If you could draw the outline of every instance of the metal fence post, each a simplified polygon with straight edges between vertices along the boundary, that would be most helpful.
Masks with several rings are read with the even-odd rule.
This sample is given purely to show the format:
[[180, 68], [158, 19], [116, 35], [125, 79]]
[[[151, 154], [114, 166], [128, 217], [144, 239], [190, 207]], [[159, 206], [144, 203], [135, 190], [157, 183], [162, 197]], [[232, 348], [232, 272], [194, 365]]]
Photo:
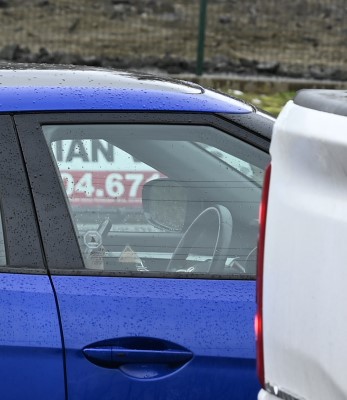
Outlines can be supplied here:
[[201, 76], [203, 72], [204, 56], [205, 40], [206, 24], [207, 4], [208, 0], [200, 0], [200, 6], [199, 27], [198, 38], [197, 55], [197, 59], [196, 74]]

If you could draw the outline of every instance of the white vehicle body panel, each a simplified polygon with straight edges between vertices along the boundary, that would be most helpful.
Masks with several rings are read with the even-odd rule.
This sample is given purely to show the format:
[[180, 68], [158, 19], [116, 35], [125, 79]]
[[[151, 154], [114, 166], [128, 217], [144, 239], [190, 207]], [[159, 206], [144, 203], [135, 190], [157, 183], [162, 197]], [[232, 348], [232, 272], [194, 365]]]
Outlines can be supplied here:
[[[272, 156], [272, 167], [267, 214], [265, 241], [263, 294], [263, 320], [265, 381], [274, 392], [282, 392], [294, 399], [321, 400], [347, 399], [347, 247], [347, 117], [306, 108], [289, 101], [276, 122], [270, 152]], [[271, 399], [263, 391], [258, 394], [260, 399]]]

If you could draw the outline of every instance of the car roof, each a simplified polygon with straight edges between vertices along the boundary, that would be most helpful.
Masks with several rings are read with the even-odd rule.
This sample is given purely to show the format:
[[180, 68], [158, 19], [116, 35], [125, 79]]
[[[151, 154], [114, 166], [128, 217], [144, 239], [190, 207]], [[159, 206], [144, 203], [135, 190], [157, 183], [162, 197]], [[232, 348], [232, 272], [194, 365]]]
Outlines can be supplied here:
[[141, 73], [86, 67], [31, 64], [19, 64], [5, 63], [0, 66], [0, 112], [68, 111], [109, 111], [113, 110], [150, 111], [176, 111], [222, 113], [244, 114], [254, 112], [253, 108], [244, 102], [214, 91], [205, 89], [198, 85], [193, 83]]

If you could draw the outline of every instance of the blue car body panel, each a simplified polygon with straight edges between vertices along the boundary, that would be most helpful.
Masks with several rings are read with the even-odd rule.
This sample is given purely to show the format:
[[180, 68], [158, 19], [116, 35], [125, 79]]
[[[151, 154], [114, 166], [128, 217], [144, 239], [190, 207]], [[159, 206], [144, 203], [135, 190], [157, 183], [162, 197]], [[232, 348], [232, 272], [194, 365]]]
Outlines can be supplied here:
[[63, 352], [58, 316], [54, 295], [49, 278], [44, 275], [33, 275], [9, 274], [1, 273], [0, 278], [0, 366], [1, 383], [0, 388], [1, 398], [8, 400], [16, 400], [25, 398], [40, 399], [65, 399]]
[[230, 113], [241, 114], [253, 112], [252, 107], [238, 100], [214, 91], [204, 89], [200, 86], [192, 83], [165, 78], [156, 78], [150, 75], [94, 69], [94, 70], [79, 71], [54, 68], [49, 70], [42, 66], [34, 70], [27, 71], [24, 67], [15, 71], [0, 69], [0, 112], [62, 111], [112, 111], [130, 110], [135, 111], [172, 111]]
[[[253, 332], [253, 318], [255, 310], [255, 282], [251, 281], [141, 278], [52, 276], [53, 282], [57, 293], [60, 309], [66, 349], [67, 377], [70, 400], [80, 399], [111, 398], [117, 393], [117, 399], [121, 400], [130, 398], [153, 399], [159, 398], [172, 399], [178, 398], [207, 400], [213, 397], [218, 398], [246, 399], [255, 398], [259, 387], [255, 371], [255, 344]], [[122, 337], [136, 342], [139, 332], [145, 337], [160, 341], [167, 340], [192, 352], [194, 357], [186, 363], [163, 372], [161, 365], [134, 365], [129, 368], [102, 368], [92, 363], [84, 357], [81, 350], [94, 344], [94, 348], [109, 343], [114, 343]]]
[[[0, 278], [0, 370], [1, 380], [0, 397], [11, 400], [24, 398], [43, 399], [65, 399], [74, 400], [116, 399], [165, 400], [198, 399], [255, 399], [260, 387], [255, 372], [255, 343], [253, 325], [255, 310], [255, 280], [217, 280], [80, 276], [68, 270], [66, 275], [45, 275], [42, 268], [38, 275], [1, 273]], [[8, 114], [58, 112], [77, 112], [117, 111], [215, 113], [246, 115], [256, 114], [251, 106], [230, 97], [202, 88], [198, 85], [140, 74], [93, 69], [74, 68], [17, 66], [15, 70], [0, 67], [0, 113]], [[129, 341], [133, 343], [132, 351], [141, 342], [152, 341], [158, 345], [159, 354], [166, 341], [193, 355], [186, 362], [169, 364], [134, 364], [129, 367], [109, 367], [107, 362], [117, 344]], [[105, 354], [105, 366], [96, 365], [86, 357], [85, 349]], [[59, 269], [59, 265], [49, 265], [50, 260], [46, 257], [46, 267]], [[42, 240], [42, 252], [47, 251], [46, 243]], [[41, 170], [36, 170], [34, 177], [40, 176]], [[25, 140], [18, 134], [21, 146]], [[32, 172], [27, 168], [29, 180]]]
[[148, 91], [141, 89], [123, 89], [103, 88], [63, 87], [0, 87], [0, 112], [6, 112], [61, 111], [105, 111], [109, 110], [154, 111], [173, 111], [246, 114], [253, 111], [250, 107], [240, 102], [226, 96], [209, 91], [202, 94], [191, 94], [176, 92], [168, 92], [156, 90]]

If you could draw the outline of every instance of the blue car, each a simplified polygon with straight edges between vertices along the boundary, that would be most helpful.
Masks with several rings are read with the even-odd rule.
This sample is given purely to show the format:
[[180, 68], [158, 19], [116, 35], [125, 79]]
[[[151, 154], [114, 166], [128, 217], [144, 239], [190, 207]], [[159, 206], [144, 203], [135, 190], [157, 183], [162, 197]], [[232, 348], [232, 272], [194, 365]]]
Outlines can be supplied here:
[[68, 67], [17, 65], [2, 65], [0, 72], [0, 351], [0, 399], [67, 399], [72, 400], [145, 399], [253, 399], [260, 389], [255, 370], [255, 345], [254, 334], [256, 254], [259, 206], [264, 170], [269, 160], [268, 150], [274, 120], [246, 103], [191, 83], [134, 73]]

